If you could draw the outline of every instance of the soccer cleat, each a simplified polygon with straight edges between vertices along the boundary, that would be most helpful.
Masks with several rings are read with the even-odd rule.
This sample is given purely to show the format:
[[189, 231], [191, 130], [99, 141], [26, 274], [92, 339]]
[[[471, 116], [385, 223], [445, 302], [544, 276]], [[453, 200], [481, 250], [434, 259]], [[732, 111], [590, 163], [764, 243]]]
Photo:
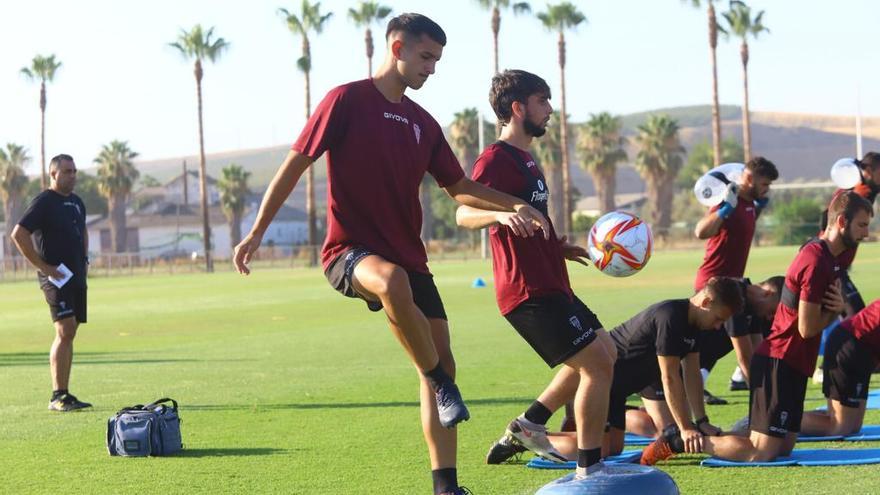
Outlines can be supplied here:
[[641, 465], [652, 466], [656, 464], [657, 462], [668, 459], [675, 455], [668, 443], [663, 437], [660, 437], [645, 448], [642, 452], [640, 462]]
[[520, 442], [510, 435], [506, 433], [503, 437], [494, 443], [490, 449], [486, 457], [486, 464], [495, 465], [503, 463], [514, 457], [518, 460], [521, 453], [528, 451]]
[[89, 403], [83, 402], [79, 400], [71, 394], [67, 393], [51, 401], [48, 407], [49, 410], [61, 412], [68, 412], [86, 408], [93, 406]]
[[730, 391], [736, 391], [749, 390], [749, 386], [747, 382], [735, 380], [731, 380], [729, 387]]
[[516, 440], [523, 446], [543, 458], [556, 462], [567, 462], [568, 460], [560, 453], [553, 446], [547, 437], [547, 429], [542, 425], [535, 425], [537, 428], [528, 425], [520, 418], [516, 418], [509, 423], [506, 433]]
[[462, 421], [467, 421], [470, 417], [469, 412], [463, 401], [458, 387], [453, 382], [447, 382], [439, 387], [435, 393], [435, 397], [438, 411], [439, 420], [442, 426], [446, 428], [452, 428]]
[[709, 391], [704, 389], [703, 394], [705, 403], [709, 405], [727, 405], [728, 401], [722, 398], [715, 396]]

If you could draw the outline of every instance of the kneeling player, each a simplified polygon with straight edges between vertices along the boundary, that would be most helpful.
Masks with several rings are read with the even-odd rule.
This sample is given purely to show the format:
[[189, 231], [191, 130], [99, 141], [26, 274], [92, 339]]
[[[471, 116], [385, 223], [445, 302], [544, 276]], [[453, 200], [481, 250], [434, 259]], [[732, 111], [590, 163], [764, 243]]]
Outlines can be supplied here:
[[880, 300], [876, 300], [854, 316], [844, 321], [832, 330], [826, 343], [823, 364], [823, 392], [829, 402], [827, 412], [813, 411], [805, 413], [801, 425], [801, 434], [820, 436], [851, 435], [861, 430], [864, 418], [871, 374], [880, 362]]

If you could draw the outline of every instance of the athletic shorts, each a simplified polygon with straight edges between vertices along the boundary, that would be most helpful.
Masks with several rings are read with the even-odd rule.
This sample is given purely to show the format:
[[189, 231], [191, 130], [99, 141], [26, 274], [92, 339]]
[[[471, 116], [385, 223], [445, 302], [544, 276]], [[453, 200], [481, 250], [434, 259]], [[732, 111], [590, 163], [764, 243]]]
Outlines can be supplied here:
[[662, 385], [662, 381], [657, 381], [645, 387], [638, 393], [642, 399], [656, 401], [665, 401], [665, 393]]
[[867, 400], [870, 378], [876, 363], [867, 346], [863, 345], [850, 333], [838, 326], [832, 330], [826, 343], [823, 364], [823, 382], [822, 386], [825, 397], [838, 401], [844, 406], [852, 408], [860, 408], [861, 402]]
[[68, 284], [58, 288], [46, 279], [40, 286], [44, 294], [46, 301], [49, 306], [51, 318], [55, 322], [71, 317], [75, 317], [78, 323], [86, 323], [87, 319], [87, 289], [82, 287], [75, 287]]
[[[353, 271], [356, 266], [364, 257], [375, 254], [364, 247], [356, 247], [343, 252], [329, 264], [325, 272], [325, 276], [333, 288], [347, 297], [363, 299], [371, 311], [380, 311], [383, 307], [381, 302], [369, 300], [355, 290], [352, 281]], [[432, 275], [407, 270], [414, 303], [422, 312], [426, 318], [447, 320], [447, 315]]]
[[700, 360], [700, 367], [711, 371], [717, 361], [729, 354], [733, 349], [732, 341], [726, 331], [721, 329], [707, 331], [701, 332], [699, 344]]
[[640, 393], [643, 398], [650, 400], [664, 400], [662, 385], [660, 377], [660, 369], [655, 356], [653, 360], [646, 358], [627, 360], [619, 360], [615, 363], [614, 372], [609, 399], [609, 406], [607, 418], [608, 426], [616, 429], [625, 430], [626, 416], [626, 402], [633, 393]]
[[802, 417], [808, 377], [802, 375], [782, 360], [761, 355], [755, 354], [750, 365], [750, 407], [749, 418], [751, 430], [782, 439], [789, 433], [799, 433]]
[[504, 316], [516, 330], [551, 368], [569, 359], [595, 340], [597, 336], [596, 331], [603, 326], [595, 314], [581, 301], [576, 296], [570, 300], [564, 293], [529, 298]]

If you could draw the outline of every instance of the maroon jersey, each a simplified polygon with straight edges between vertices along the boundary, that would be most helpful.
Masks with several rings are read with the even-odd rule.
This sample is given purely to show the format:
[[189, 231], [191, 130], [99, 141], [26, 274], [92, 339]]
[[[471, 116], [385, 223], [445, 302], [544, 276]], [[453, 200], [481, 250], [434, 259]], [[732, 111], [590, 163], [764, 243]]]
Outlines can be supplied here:
[[369, 78], [334, 88], [323, 99], [291, 149], [315, 159], [327, 151], [327, 235], [321, 252], [324, 268], [342, 252], [352, 247], [361, 246], [408, 270], [428, 273], [426, 252], [420, 237], [422, 214], [418, 193], [421, 180], [426, 172], [432, 175], [440, 187], [450, 186], [462, 179], [464, 175], [437, 122], [421, 107], [404, 95], [400, 103], [389, 102]]
[[798, 308], [799, 300], [822, 305], [822, 299], [827, 290], [839, 277], [838, 273], [840, 269], [837, 258], [832, 255], [825, 241], [817, 240], [804, 245], [787, 270], [781, 300], [774, 317], [770, 333], [758, 348], [755, 353], [773, 358], [780, 359], [805, 376], [810, 376], [815, 368], [822, 333], [805, 340], [798, 331]]
[[[546, 241], [540, 232], [529, 238], [517, 237], [507, 226], [496, 225], [489, 228], [497, 302], [502, 314], [507, 314], [531, 297], [561, 292], [571, 298], [572, 292], [560, 244], [551, 225], [550, 239]], [[546, 214], [549, 195], [545, 179], [530, 154], [501, 141], [488, 146], [475, 163], [473, 175], [474, 180], [500, 191], [523, 199], [540, 211]]]
[[[706, 252], [702, 264], [698, 270], [694, 286], [697, 291], [703, 288], [708, 280], [715, 276], [725, 276], [737, 278], [743, 277], [751, 244], [755, 230], [757, 215], [754, 203], [740, 198], [736, 207], [730, 217], [724, 220], [718, 233], [706, 241]], [[710, 211], [717, 211], [718, 205]]]
[[852, 334], [860, 342], [866, 345], [876, 360], [880, 361], [880, 299], [878, 299], [852, 317], [842, 322], [840, 327]]

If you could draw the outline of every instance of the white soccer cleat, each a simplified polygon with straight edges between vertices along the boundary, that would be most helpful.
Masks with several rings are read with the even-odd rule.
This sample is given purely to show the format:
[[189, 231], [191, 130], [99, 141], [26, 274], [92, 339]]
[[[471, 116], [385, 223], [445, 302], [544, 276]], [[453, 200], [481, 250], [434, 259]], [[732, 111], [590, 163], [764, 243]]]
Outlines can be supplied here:
[[530, 424], [520, 418], [516, 418], [510, 422], [507, 428], [507, 433], [518, 441], [526, 448], [539, 456], [551, 461], [563, 463], [569, 461], [561, 453], [556, 450], [548, 439], [546, 427], [539, 425]]

